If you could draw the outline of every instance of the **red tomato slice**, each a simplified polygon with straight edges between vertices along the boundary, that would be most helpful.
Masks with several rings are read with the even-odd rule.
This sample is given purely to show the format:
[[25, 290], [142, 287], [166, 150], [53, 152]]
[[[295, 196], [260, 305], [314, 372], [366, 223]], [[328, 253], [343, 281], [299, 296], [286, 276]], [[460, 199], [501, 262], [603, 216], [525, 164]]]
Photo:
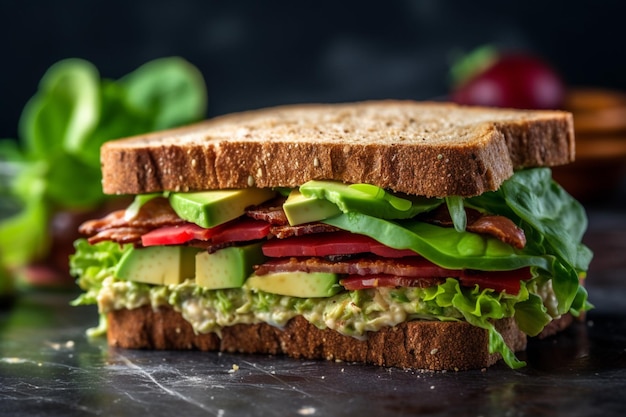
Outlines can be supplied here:
[[381, 256], [391, 258], [396, 258], [417, 255], [414, 251], [406, 249], [402, 250], [388, 247], [367, 236], [341, 231], [337, 232], [319, 233], [282, 239], [274, 239], [270, 240], [263, 245], [263, 251], [266, 256], [271, 257], [300, 257], [304, 256], [313, 257], [320, 257], [332, 255], [346, 255], [362, 253], [372, 253]]
[[162, 227], [149, 232], [142, 236], [142, 245], [147, 246], [183, 244], [192, 240], [201, 240], [206, 241], [211, 240], [213, 244], [232, 242], [241, 242], [261, 239], [265, 237], [269, 234], [270, 224], [266, 222], [258, 220], [244, 218], [234, 220], [209, 229], [203, 228], [195, 224], [190, 223], [183, 225]]
[[230, 242], [239, 242], [256, 240], [265, 238], [269, 233], [271, 225], [267, 222], [250, 218], [243, 218], [225, 224], [212, 236], [211, 241], [216, 244]]
[[184, 225], [168, 226], [162, 227], [151, 231], [141, 236], [142, 246], [171, 245], [182, 244], [194, 239], [203, 240], [208, 240], [214, 232], [214, 229], [206, 229], [192, 223], [189, 223]]

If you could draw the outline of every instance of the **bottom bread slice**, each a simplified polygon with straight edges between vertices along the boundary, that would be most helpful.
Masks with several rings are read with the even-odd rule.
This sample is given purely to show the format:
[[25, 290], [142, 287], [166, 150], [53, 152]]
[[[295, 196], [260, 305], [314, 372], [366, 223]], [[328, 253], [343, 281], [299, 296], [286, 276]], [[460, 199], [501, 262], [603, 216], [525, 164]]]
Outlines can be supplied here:
[[[411, 321], [370, 333], [366, 340], [361, 340], [327, 329], [319, 329], [300, 316], [293, 318], [282, 328], [263, 323], [257, 324], [241, 324], [223, 328], [219, 337], [216, 333], [196, 334], [190, 324], [177, 312], [168, 306], [154, 310], [150, 305], [138, 308], [115, 310], [108, 313], [108, 343], [112, 346], [130, 349], [181, 350], [194, 350], [284, 355], [296, 358], [336, 360], [351, 362], [359, 362], [392, 367], [434, 370], [466, 370], [491, 366], [500, 359], [500, 354], [490, 354], [488, 350], [488, 332], [464, 322]], [[495, 325], [512, 351], [520, 351], [526, 348], [527, 339], [525, 334], [519, 330], [513, 318], [496, 321]]]

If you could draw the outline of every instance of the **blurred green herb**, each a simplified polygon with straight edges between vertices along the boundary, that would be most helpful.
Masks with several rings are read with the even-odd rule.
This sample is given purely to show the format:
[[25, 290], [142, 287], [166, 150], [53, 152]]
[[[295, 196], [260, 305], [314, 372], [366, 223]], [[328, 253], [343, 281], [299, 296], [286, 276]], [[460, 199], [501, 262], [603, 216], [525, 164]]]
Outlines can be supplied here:
[[171, 57], [150, 61], [119, 80], [101, 79], [97, 68], [89, 62], [81, 59], [67, 59], [52, 65], [41, 79], [38, 90], [23, 109], [19, 124], [19, 141], [8, 139], [0, 140], [0, 198], [3, 210], [14, 212], [0, 221], [0, 264], [13, 268], [43, 257], [49, 252], [48, 222], [54, 213], [61, 210], [87, 210], [96, 208], [109, 198], [102, 193], [99, 151], [102, 144], [109, 140], [177, 126], [200, 120], [205, 116], [207, 101], [206, 86], [202, 75], [195, 66], [181, 58]]
[[457, 88], [473, 77], [486, 69], [495, 62], [499, 55], [498, 49], [494, 45], [488, 44], [479, 47], [467, 53], [462, 54], [458, 53], [452, 58], [452, 64], [450, 70], [451, 85]]

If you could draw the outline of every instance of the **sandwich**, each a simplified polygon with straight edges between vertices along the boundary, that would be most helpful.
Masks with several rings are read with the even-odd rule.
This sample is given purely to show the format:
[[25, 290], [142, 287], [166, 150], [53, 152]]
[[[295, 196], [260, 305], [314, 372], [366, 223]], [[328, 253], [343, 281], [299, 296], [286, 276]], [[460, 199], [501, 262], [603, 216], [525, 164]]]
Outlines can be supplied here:
[[220, 116], [191, 126], [107, 142], [100, 150], [104, 193], [128, 197], [128, 208], [83, 223], [70, 260], [71, 270], [83, 291], [74, 304], [97, 304], [101, 320], [94, 333], [106, 333], [109, 345], [129, 349], [195, 349], [367, 363], [387, 367], [436, 370], [482, 369], [501, 361], [514, 369], [526, 364], [515, 354], [525, 350], [529, 337], [548, 337], [563, 329], [591, 308], [583, 282], [593, 253], [581, 242], [588, 222], [583, 207], [552, 179], [550, 167], [574, 161], [575, 147], [572, 114], [561, 111], [530, 111], [462, 106], [448, 103], [385, 100], [334, 104], [290, 105]]

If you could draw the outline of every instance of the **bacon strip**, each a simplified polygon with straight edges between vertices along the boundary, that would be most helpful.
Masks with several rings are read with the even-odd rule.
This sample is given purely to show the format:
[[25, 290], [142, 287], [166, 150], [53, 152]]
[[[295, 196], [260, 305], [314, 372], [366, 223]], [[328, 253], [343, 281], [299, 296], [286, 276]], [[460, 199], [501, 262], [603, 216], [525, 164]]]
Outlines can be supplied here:
[[292, 272], [296, 271], [311, 272], [320, 272], [351, 275], [361, 275], [384, 274], [399, 276], [421, 277], [442, 280], [450, 276], [451, 271], [441, 268], [420, 257], [412, 257], [392, 259], [375, 256], [361, 256], [361, 257], [329, 261], [325, 258], [313, 257], [301, 258], [297, 257], [281, 258], [272, 259], [261, 265], [255, 266], [255, 272], [258, 276], [274, 272]]
[[284, 225], [286, 226], [272, 226], [270, 229], [270, 233], [280, 239], [317, 233], [335, 232], [341, 230], [333, 226], [322, 223], [317, 222], [313, 223], [309, 223], [295, 226]]
[[272, 225], [283, 226], [289, 225], [288, 220], [282, 207], [283, 203], [287, 200], [283, 197], [279, 197], [266, 203], [250, 208], [246, 210], [246, 215], [255, 219], [266, 221]]
[[[523, 230], [516, 225], [513, 221], [503, 216], [484, 214], [472, 209], [466, 209], [467, 219], [467, 223], [466, 230], [474, 233], [490, 235], [518, 249], [523, 249], [526, 244], [526, 238]], [[430, 223], [445, 227], [452, 227], [453, 223], [446, 205], [442, 205], [432, 211], [419, 216], [421, 220]]]
[[246, 210], [246, 215], [255, 219], [269, 222], [272, 226], [269, 233], [280, 239], [296, 236], [300, 236], [308, 234], [339, 231], [338, 228], [319, 222], [314, 222], [300, 225], [292, 226], [289, 223], [282, 206], [287, 199], [283, 197], [279, 197], [269, 202], [250, 208]]
[[503, 216], [489, 215], [484, 215], [466, 227], [468, 231], [480, 234], [488, 234], [518, 249], [523, 249], [526, 244], [526, 238], [523, 230], [515, 225], [511, 220]]
[[110, 228], [99, 231], [87, 239], [90, 244], [95, 244], [104, 241], [112, 241], [121, 244], [126, 244], [128, 243], [137, 244], [141, 242], [141, 236], [153, 229], [141, 227], [113, 227], [115, 228]]
[[146, 202], [140, 209], [135, 217], [131, 219], [125, 219], [125, 210], [121, 210], [115, 211], [100, 219], [92, 220], [83, 223], [79, 228], [79, 232], [89, 237], [88, 241], [92, 244], [107, 240], [109, 240], [119, 243], [139, 243], [142, 235], [154, 229], [165, 226], [170, 226], [187, 223], [177, 215], [171, 207], [167, 199], [159, 197]]

